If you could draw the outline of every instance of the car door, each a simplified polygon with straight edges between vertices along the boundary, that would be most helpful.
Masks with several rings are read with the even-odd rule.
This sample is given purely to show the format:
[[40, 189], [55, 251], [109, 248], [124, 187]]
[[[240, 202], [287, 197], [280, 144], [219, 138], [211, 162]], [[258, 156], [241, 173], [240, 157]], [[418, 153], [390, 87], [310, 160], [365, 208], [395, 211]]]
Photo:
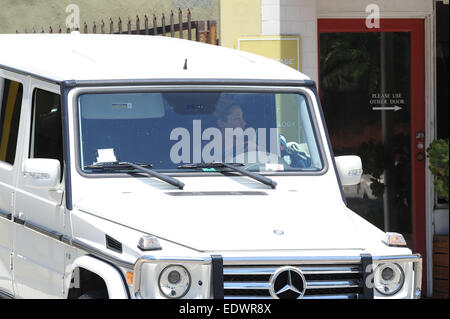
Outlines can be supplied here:
[[[62, 186], [61, 190], [57, 191], [27, 186], [23, 172], [17, 176], [17, 187], [15, 201], [14, 225], [15, 229], [14, 252], [14, 278], [15, 288], [20, 296], [24, 298], [58, 298], [63, 296], [64, 259], [65, 247], [58, 239], [58, 234], [63, 234], [64, 224], [64, 212]], [[28, 130], [28, 134], [24, 138], [24, 149], [22, 162], [29, 158], [44, 158], [59, 159], [62, 167], [62, 137], [60, 100], [58, 86], [32, 79], [29, 93], [32, 98], [24, 123]]]
[[0, 293], [12, 297], [14, 293], [12, 282], [12, 258], [13, 228], [12, 213], [14, 209], [13, 204], [14, 188], [15, 188], [17, 172], [19, 166], [16, 157], [18, 146], [19, 125], [23, 99], [24, 85], [20, 77], [10, 72], [0, 69]]

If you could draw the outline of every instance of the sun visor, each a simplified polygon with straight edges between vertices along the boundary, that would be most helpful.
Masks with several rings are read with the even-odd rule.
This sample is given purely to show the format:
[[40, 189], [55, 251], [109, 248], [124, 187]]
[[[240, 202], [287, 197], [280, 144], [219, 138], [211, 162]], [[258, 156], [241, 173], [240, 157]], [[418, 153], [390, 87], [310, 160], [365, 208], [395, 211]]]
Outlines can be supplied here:
[[142, 94], [136, 93], [114, 94], [87, 94], [81, 95], [79, 100], [80, 102], [81, 113], [84, 119], [137, 119], [160, 118], [165, 114], [163, 101], [161, 93], [148, 93]]

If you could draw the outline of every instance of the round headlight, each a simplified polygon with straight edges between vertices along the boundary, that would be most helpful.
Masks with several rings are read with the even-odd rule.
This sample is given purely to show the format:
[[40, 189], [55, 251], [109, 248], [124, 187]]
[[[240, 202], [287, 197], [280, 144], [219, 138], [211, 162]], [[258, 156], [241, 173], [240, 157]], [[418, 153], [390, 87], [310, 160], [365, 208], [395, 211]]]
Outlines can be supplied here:
[[395, 264], [380, 264], [375, 270], [375, 274], [374, 279], [375, 287], [377, 291], [384, 295], [393, 295], [400, 291], [403, 286], [405, 277], [403, 270], [399, 265]]
[[191, 283], [190, 275], [186, 268], [182, 266], [176, 265], [170, 265], [163, 270], [160, 275], [159, 280], [159, 286], [162, 293], [165, 297], [170, 298], [180, 298], [184, 296], [189, 291]]

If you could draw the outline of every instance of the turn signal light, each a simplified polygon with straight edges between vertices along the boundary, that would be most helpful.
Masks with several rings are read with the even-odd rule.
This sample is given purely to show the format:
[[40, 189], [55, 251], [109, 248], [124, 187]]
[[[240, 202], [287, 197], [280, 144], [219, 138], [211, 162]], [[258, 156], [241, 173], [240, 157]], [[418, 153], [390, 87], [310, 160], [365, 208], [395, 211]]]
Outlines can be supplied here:
[[126, 272], [126, 281], [128, 285], [133, 285], [133, 278], [134, 280], [133, 275], [135, 275], [131, 272]]
[[139, 241], [138, 246], [138, 248], [142, 250], [142, 251], [161, 250], [161, 246], [158, 240], [155, 236], [142, 236]]
[[384, 243], [389, 246], [400, 247], [407, 247], [407, 244], [403, 236], [404, 235], [398, 234], [400, 233], [387, 232], [384, 239], [383, 238], [383, 243]]

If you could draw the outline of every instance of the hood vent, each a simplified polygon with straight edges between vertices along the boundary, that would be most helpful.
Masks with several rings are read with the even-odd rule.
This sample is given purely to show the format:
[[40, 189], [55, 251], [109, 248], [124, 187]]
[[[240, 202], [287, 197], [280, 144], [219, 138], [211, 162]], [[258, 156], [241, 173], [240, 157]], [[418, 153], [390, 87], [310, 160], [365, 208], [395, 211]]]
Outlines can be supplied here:
[[111, 250], [120, 253], [122, 253], [122, 246], [121, 242], [118, 241], [107, 235], [105, 235], [106, 243], [106, 247]]

